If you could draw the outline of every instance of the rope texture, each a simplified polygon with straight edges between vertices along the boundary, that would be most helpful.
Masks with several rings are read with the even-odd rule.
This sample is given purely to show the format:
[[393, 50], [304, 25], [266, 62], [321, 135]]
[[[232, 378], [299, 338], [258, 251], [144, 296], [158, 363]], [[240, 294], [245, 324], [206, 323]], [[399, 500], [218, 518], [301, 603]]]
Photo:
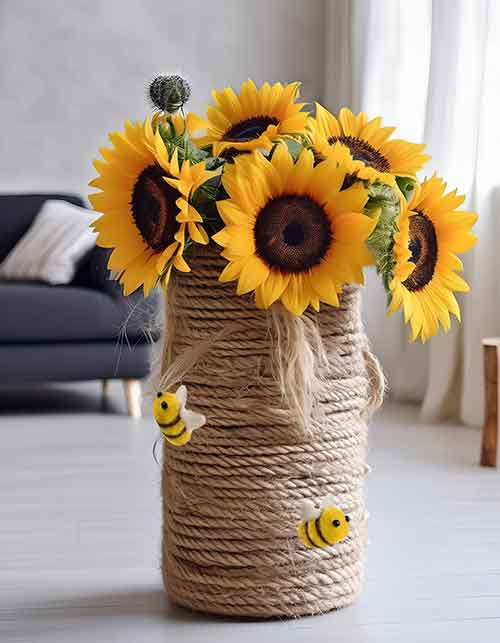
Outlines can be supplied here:
[[[271, 314], [257, 310], [250, 297], [235, 297], [232, 285], [221, 284], [216, 280], [225, 262], [211, 250], [204, 250], [194, 258], [190, 275], [177, 274], [169, 290], [167, 305], [167, 338], [163, 358], [163, 371], [183, 354], [218, 333], [218, 338], [182, 379], [188, 388], [188, 407], [206, 414], [208, 422], [182, 449], [164, 443], [162, 484], [163, 506], [162, 571], [167, 592], [174, 603], [204, 612], [245, 617], [292, 617], [321, 613], [350, 604], [359, 592], [362, 583], [367, 532], [367, 516], [362, 485], [368, 470], [366, 458], [367, 419], [371, 410], [382, 402], [383, 380], [377, 361], [369, 352], [360, 317], [360, 294], [357, 288], [346, 286], [339, 309], [324, 306], [321, 312], [310, 316], [316, 318], [328, 360], [318, 365], [320, 386], [315, 393], [311, 420], [306, 432], [285, 404], [273, 361], [275, 334]], [[327, 549], [307, 550], [296, 538], [301, 499], [317, 500], [329, 493], [351, 517], [350, 536], [343, 542]]]

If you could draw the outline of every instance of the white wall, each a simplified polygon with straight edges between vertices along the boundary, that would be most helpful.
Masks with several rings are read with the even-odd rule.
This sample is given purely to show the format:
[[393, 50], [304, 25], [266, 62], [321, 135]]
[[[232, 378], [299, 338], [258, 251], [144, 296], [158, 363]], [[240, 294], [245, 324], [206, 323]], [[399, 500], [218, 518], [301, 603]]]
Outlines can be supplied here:
[[141, 118], [146, 114], [145, 86], [150, 78], [160, 71], [179, 71], [191, 81], [193, 93], [190, 109], [203, 111], [210, 98], [210, 88], [239, 83], [251, 76], [255, 81], [303, 80], [303, 96], [314, 100], [322, 95], [324, 0], [43, 0], [0, 0], [0, 190], [70, 190], [86, 194], [88, 182], [94, 173], [91, 163], [109, 130], [120, 128], [125, 118]]

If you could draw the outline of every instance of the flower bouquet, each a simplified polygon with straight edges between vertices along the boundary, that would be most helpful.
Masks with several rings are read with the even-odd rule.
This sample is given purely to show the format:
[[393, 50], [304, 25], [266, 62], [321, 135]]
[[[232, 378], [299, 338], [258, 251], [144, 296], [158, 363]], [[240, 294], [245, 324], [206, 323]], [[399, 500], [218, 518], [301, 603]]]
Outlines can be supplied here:
[[360, 288], [365, 267], [374, 265], [387, 291], [389, 313], [402, 308], [413, 338], [425, 341], [461, 314], [454, 293], [468, 290], [459, 256], [476, 242], [471, 230], [477, 215], [458, 210], [464, 198], [446, 190], [446, 184], [435, 175], [419, 184], [415, 176], [428, 159], [422, 145], [393, 138], [394, 128], [343, 107], [337, 118], [317, 103], [313, 116], [298, 99], [299, 83], [255, 86], [249, 79], [237, 93], [231, 88], [213, 92], [205, 119], [183, 110], [190, 93], [188, 84], [178, 76], [158, 76], [148, 88], [155, 110], [144, 122], [126, 123], [123, 131], [110, 134], [112, 148], [102, 148], [90, 201], [102, 215], [94, 224], [100, 246], [113, 249], [108, 264], [127, 294], [142, 286], [145, 296], [159, 284], [165, 288], [166, 329], [152, 412], [163, 436], [163, 570], [167, 592], [176, 603], [207, 612], [260, 617], [313, 614], [350, 604], [361, 587], [368, 527], [362, 484], [368, 470], [365, 453], [368, 416], [382, 401], [384, 383], [380, 368], [369, 348], [360, 317]]

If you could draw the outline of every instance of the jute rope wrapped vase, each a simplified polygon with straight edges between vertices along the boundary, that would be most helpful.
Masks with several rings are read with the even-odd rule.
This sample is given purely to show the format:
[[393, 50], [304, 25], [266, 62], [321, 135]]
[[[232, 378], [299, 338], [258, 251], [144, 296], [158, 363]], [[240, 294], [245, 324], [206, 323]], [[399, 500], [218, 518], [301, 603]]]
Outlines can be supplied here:
[[[128, 294], [142, 286], [145, 297], [159, 283], [168, 289], [166, 341], [152, 412], [165, 440], [163, 475], [164, 522], [163, 569], [167, 590], [174, 602], [209, 613], [259, 617], [311, 615], [349, 604], [361, 587], [368, 527], [362, 487], [368, 469], [365, 454], [369, 413], [382, 401], [383, 379], [378, 363], [369, 351], [360, 316], [360, 291], [346, 282], [361, 284], [363, 268], [374, 263], [388, 296], [390, 313], [403, 308], [414, 338], [428, 339], [460, 313], [453, 291], [466, 292], [469, 285], [455, 273], [463, 266], [457, 255], [474, 246], [474, 213], [458, 211], [463, 199], [436, 175], [420, 184], [414, 178], [428, 158], [422, 145], [390, 138], [394, 128], [381, 126], [382, 120], [341, 108], [338, 118], [316, 102], [314, 117], [298, 99], [300, 83], [243, 83], [238, 94], [230, 87], [213, 91], [206, 119], [178, 112], [189, 99], [190, 86], [178, 75], [159, 75], [148, 87], [155, 111], [142, 122], [126, 122], [123, 131], [110, 133], [111, 148], [101, 148], [102, 159], [94, 162], [99, 175], [90, 185], [99, 191], [88, 197], [102, 216], [93, 223], [99, 245], [113, 249], [108, 264]], [[236, 288], [218, 283], [219, 274], [223, 281], [237, 281]]]
[[[192, 273], [176, 275], [166, 299], [167, 324], [161, 388], [170, 388], [181, 381], [188, 386], [190, 407], [206, 415], [209, 422], [182, 449], [164, 442], [162, 486], [163, 504], [163, 576], [168, 595], [174, 603], [209, 613], [255, 617], [296, 616], [320, 613], [352, 603], [362, 584], [368, 521], [362, 486], [368, 470], [366, 462], [367, 420], [371, 410], [381, 402], [384, 387], [378, 364], [368, 351], [360, 314], [360, 293], [357, 287], [345, 287], [339, 308], [324, 306], [320, 313], [295, 318], [278, 304], [270, 311], [259, 311], [250, 297], [235, 297], [230, 286], [216, 281], [225, 263], [212, 249], [198, 251], [191, 261]], [[350, 513], [350, 537], [337, 545], [323, 549], [305, 549], [296, 536], [302, 499], [316, 500], [330, 494], [338, 506]]]

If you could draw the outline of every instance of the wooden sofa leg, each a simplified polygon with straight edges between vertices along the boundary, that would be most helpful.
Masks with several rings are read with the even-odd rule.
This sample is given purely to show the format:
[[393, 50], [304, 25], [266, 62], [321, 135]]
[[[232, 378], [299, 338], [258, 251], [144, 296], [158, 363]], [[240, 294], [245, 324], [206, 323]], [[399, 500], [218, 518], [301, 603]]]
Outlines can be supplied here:
[[498, 354], [500, 346], [500, 339], [497, 338], [483, 339], [484, 375], [484, 398], [485, 402], [484, 417], [484, 423], [482, 436], [481, 457], [481, 466], [497, 467], [498, 443], [498, 437], [499, 429], [498, 425], [499, 371], [499, 358]]
[[139, 418], [142, 416], [141, 409], [142, 394], [140, 381], [135, 379], [124, 379], [123, 382], [124, 390], [127, 403], [128, 411], [129, 416], [133, 418]]
[[109, 389], [109, 381], [108, 379], [104, 379], [101, 381], [102, 387], [102, 396], [105, 397], [108, 395]]

